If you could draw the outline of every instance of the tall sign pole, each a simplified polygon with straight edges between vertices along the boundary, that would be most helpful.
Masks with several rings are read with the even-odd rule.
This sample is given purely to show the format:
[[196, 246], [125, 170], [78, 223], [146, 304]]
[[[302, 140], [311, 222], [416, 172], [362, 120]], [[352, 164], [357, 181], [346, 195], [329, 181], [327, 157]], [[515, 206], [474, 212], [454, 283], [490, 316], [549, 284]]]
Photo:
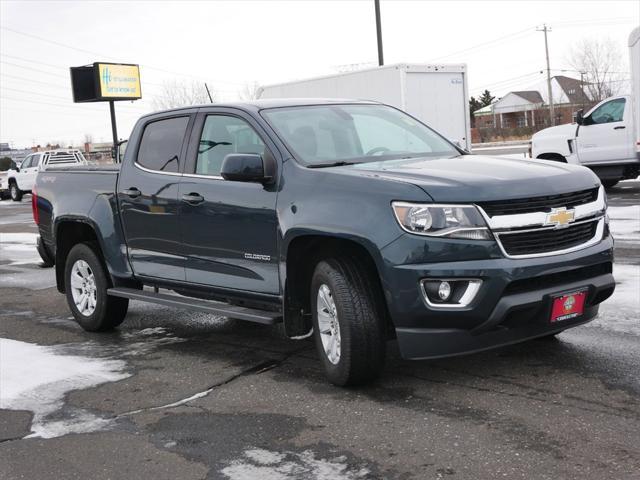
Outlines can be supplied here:
[[550, 121], [551, 126], [555, 125], [554, 103], [552, 95], [551, 78], [551, 73], [549, 57], [548, 43], [547, 34], [552, 29], [545, 24], [544, 23], [542, 28], [538, 28], [537, 31], [541, 31], [544, 33], [545, 49], [546, 58], [547, 74], [547, 83], [549, 103]]
[[382, 35], [381, 26], [380, 9], [380, 5], [379, 0], [374, 0], [375, 8], [377, 39], [378, 58], [378, 62], [379, 66], [384, 65], [383, 52]]
[[119, 142], [117, 134], [117, 129], [115, 111], [115, 102], [112, 100], [110, 100], [109, 103], [112, 132], [113, 144], [112, 157], [117, 164], [118, 160], [118, 152]]

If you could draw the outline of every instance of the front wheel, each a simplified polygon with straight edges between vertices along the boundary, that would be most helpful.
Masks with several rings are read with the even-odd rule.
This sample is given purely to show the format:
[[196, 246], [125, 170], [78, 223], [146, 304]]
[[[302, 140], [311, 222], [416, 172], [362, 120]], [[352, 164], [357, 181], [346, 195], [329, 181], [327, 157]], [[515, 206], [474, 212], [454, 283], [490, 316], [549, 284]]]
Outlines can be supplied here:
[[380, 303], [374, 296], [375, 289], [371, 280], [359, 265], [350, 258], [333, 258], [318, 262], [311, 283], [311, 302], [315, 343], [328, 380], [338, 386], [354, 385], [366, 383], [378, 377], [384, 367], [386, 342], [385, 329], [385, 318]]
[[67, 301], [71, 311], [77, 321], [84, 330], [95, 332], [111, 330], [119, 325], [124, 321], [128, 308], [128, 299], [108, 296], [109, 281], [102, 263], [90, 245], [85, 243], [75, 245], [69, 253], [65, 266], [65, 288]]
[[12, 200], [17, 202], [22, 200], [23, 193], [22, 192], [18, 187], [18, 186], [14, 181], [10, 186], [10, 196]]

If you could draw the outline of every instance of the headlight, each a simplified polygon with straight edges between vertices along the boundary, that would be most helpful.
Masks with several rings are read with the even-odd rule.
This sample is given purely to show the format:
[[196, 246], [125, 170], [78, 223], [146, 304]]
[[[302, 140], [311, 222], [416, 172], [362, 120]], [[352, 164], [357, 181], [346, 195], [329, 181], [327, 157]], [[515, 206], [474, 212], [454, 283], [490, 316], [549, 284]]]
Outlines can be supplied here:
[[393, 202], [392, 205], [396, 218], [403, 229], [411, 233], [431, 236], [478, 240], [489, 240], [493, 239], [484, 219], [476, 207], [472, 205], [450, 205], [418, 204], [402, 202]]

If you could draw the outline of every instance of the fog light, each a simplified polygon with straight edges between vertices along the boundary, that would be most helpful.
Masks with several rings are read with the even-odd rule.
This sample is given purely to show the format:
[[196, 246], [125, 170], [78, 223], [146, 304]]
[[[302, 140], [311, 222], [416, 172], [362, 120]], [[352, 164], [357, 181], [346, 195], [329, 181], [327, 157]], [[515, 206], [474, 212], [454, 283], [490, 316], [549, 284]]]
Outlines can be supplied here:
[[438, 294], [439, 298], [443, 301], [447, 301], [449, 298], [451, 294], [451, 285], [446, 281], [442, 281], [439, 285], [438, 290]]
[[460, 279], [424, 279], [420, 281], [423, 297], [429, 307], [437, 307], [460, 308], [469, 306], [476, 296], [482, 283], [482, 279], [462, 278]]

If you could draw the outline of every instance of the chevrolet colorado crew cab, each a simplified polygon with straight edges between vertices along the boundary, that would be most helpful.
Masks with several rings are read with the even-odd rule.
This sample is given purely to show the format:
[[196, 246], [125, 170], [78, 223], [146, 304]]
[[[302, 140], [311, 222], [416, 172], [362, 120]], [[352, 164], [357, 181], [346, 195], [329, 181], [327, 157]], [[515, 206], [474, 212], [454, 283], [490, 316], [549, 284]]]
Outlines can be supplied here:
[[32, 204], [44, 254], [55, 263], [57, 284], [78, 323], [89, 332], [114, 328], [124, 320], [130, 299], [196, 310], [267, 324], [281, 323], [291, 339], [313, 335], [327, 378], [338, 386], [374, 380], [383, 367], [387, 340], [396, 339], [404, 359], [424, 359], [463, 354], [554, 334], [594, 319], [600, 303], [612, 294], [615, 284], [612, 275], [613, 240], [608, 229], [605, 194], [597, 177], [587, 168], [553, 162], [495, 159], [467, 154], [416, 119], [390, 106], [362, 101], [274, 99], [243, 103], [182, 108], [146, 115], [135, 124], [121, 165], [106, 168], [90, 167], [53, 168], [39, 174]]

